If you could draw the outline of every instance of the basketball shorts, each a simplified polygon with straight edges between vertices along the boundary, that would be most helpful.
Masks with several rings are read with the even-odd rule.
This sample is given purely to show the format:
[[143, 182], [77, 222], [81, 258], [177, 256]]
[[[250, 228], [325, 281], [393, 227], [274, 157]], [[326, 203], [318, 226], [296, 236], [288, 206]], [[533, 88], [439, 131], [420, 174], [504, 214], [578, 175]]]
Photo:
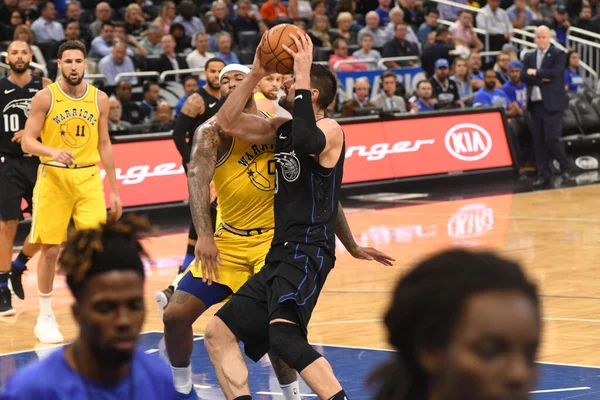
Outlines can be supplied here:
[[31, 243], [60, 244], [66, 240], [69, 223], [71, 218], [73, 219], [76, 229], [93, 229], [106, 222], [107, 214], [104, 191], [99, 167], [95, 165], [81, 168], [64, 168], [50, 165], [40, 164], [34, 191], [32, 225], [30, 237]]
[[[273, 237], [274, 231], [272, 229], [256, 235], [248, 236], [244, 236], [236, 234], [224, 229], [221, 224], [215, 233], [215, 242], [220, 254], [220, 258], [223, 265], [218, 265], [219, 279], [215, 281], [220, 284], [229, 287], [234, 293], [241, 288], [248, 280], [264, 266], [266, 256], [269, 251]], [[199, 262], [197, 270], [194, 261], [188, 268], [194, 278], [201, 282], [203, 276], [202, 271], [202, 267]]]
[[[5, 220], [19, 220], [23, 219], [23, 212], [32, 210], [32, 195], [36, 181], [37, 171], [39, 164], [39, 159], [36, 157], [20, 157], [0, 155], [0, 219]], [[22, 210], [22, 201], [24, 198], [28, 205], [27, 210]]]
[[326, 279], [334, 264], [334, 257], [319, 247], [310, 245], [287, 243], [288, 244], [274, 246], [268, 254], [264, 268], [249, 280], [216, 314], [229, 328], [238, 339], [244, 343], [246, 355], [256, 362], [269, 351], [269, 321], [276, 319], [284, 319], [295, 323], [302, 327], [306, 336], [309, 322]]

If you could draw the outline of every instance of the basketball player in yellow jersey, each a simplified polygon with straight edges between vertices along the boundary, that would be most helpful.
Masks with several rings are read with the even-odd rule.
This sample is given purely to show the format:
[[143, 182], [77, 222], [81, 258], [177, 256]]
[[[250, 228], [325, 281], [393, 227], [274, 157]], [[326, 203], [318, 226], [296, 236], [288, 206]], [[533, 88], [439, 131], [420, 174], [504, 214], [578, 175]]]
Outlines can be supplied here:
[[56, 262], [61, 243], [65, 242], [69, 223], [72, 217], [77, 229], [92, 229], [106, 221], [106, 207], [100, 170], [96, 163], [102, 161], [111, 187], [111, 209], [117, 219], [122, 213], [114, 165], [113, 152], [108, 133], [108, 119], [109, 107], [107, 95], [83, 80], [86, 63], [86, 48], [80, 41], [68, 41], [60, 46], [58, 52], [58, 67], [62, 74], [62, 79], [37, 93], [33, 99], [29, 118], [25, 127], [22, 142], [23, 151], [40, 157], [37, 182], [34, 190], [32, 223], [30, 242], [42, 244], [41, 255], [37, 271], [40, 312], [34, 332], [41, 343], [58, 343], [63, 341], [51, 307], [51, 300]]

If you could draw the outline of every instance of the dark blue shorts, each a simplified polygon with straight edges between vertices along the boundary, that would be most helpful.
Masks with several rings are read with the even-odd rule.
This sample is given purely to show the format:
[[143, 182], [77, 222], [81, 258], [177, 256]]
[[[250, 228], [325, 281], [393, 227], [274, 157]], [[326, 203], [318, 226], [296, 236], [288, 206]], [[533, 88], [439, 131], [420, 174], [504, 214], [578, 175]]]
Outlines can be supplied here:
[[208, 308], [223, 301], [229, 297], [233, 292], [230, 288], [224, 285], [214, 282], [209, 287], [208, 282], [203, 282], [202, 278], [197, 278], [192, 275], [191, 271], [188, 271], [181, 280], [176, 290], [181, 290], [194, 296], [203, 302], [207, 309]]

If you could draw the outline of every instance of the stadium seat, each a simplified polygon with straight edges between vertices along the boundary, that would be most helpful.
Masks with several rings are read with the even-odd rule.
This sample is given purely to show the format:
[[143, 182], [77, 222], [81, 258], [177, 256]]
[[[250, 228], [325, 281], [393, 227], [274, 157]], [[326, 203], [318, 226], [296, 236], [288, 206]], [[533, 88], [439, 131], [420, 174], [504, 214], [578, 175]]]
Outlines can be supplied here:
[[594, 110], [600, 119], [600, 96], [597, 96], [591, 100], [591, 105]]
[[588, 104], [579, 98], [576, 98], [569, 101], [569, 108], [573, 111], [586, 138], [592, 138], [596, 139], [600, 138], [600, 119], [592, 107]]
[[599, 97], [599, 95], [589, 88], [584, 86], [578, 93], [579, 96], [587, 101], [587, 103], [591, 104], [592, 100], [597, 97]]
[[324, 61], [328, 62], [330, 56], [333, 52], [332, 48], [316, 47], [314, 49], [314, 60], [317, 61]]
[[249, 48], [255, 49], [258, 46], [260, 39], [258, 32], [254, 31], [239, 31], [238, 34], [238, 42], [240, 49]]
[[563, 112], [563, 132], [562, 136], [561, 141], [566, 142], [569, 144], [573, 144], [573, 142], [579, 142], [583, 137], [582, 131], [579, 125], [575, 115], [573, 111], [569, 108]]
[[43, 55], [48, 64], [48, 60], [53, 60], [57, 58], [58, 44], [58, 42], [51, 40], [47, 41], [39, 41], [36, 43]]
[[239, 53], [239, 60], [241, 64], [245, 65], [249, 65], [253, 63], [256, 50], [254, 49], [243, 48]]

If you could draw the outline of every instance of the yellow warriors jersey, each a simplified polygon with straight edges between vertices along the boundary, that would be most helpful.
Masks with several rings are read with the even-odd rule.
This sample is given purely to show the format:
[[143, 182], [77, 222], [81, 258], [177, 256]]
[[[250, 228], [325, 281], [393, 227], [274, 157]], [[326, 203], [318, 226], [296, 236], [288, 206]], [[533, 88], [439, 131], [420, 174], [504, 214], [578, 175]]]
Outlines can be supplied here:
[[[82, 165], [100, 162], [100, 156], [98, 151], [99, 129], [98, 130], [100, 114], [98, 103], [98, 89], [88, 83], [87, 88], [83, 97], [76, 99], [69, 96], [63, 91], [58, 82], [48, 85], [52, 98], [51, 105], [41, 132], [41, 142], [56, 149], [71, 151], [75, 157], [75, 164]], [[52, 157], [40, 157], [42, 162], [52, 162]]]
[[[227, 152], [218, 161], [213, 178], [217, 195], [221, 220], [234, 228], [243, 230], [258, 229], [274, 229], [274, 221], [273, 207], [274, 201], [275, 173], [274, 155], [275, 144], [259, 145], [233, 138], [231, 146]], [[261, 112], [264, 117], [269, 117], [267, 113]]]

